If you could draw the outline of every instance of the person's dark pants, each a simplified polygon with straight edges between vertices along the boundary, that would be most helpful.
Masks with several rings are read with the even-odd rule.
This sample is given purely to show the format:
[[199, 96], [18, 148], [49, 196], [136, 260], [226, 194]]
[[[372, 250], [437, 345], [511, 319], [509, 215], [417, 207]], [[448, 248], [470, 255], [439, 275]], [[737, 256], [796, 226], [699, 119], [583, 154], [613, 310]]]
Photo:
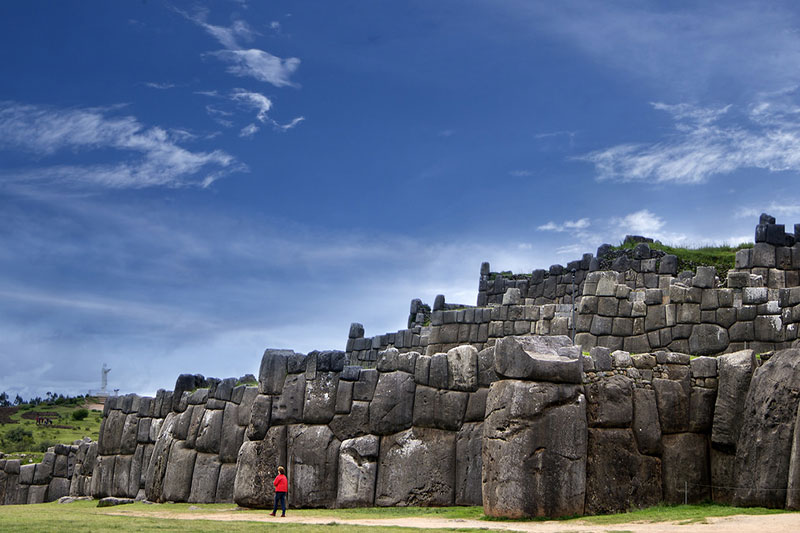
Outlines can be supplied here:
[[280, 501], [282, 511], [282, 515], [285, 515], [286, 507], [286, 492], [276, 492], [275, 497], [274, 506], [272, 514], [275, 515]]

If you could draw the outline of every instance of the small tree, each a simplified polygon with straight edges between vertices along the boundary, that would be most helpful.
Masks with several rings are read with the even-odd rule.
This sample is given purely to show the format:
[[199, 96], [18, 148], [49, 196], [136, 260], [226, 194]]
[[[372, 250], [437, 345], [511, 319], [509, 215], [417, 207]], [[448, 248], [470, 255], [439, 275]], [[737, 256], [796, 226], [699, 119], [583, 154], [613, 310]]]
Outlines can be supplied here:
[[14, 401], [14, 405], [19, 405], [23, 403], [24, 403], [24, 401], [22, 397], [18, 394], [17, 394]]
[[72, 412], [72, 418], [76, 421], [81, 421], [88, 417], [89, 412], [87, 409], [83, 408], [76, 410]]

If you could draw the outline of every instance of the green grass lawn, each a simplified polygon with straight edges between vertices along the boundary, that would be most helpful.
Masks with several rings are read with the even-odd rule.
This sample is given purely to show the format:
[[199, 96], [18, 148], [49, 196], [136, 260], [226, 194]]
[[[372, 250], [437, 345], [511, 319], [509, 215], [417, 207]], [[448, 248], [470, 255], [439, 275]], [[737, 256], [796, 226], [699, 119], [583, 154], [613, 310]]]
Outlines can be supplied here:
[[[21, 404], [16, 411], [5, 420], [9, 423], [0, 423], [0, 450], [6, 453], [9, 458], [20, 458], [26, 463], [30, 461], [37, 462], [41, 460], [45, 447], [57, 444], [68, 444], [88, 436], [95, 442], [98, 438], [102, 412], [98, 410], [89, 410], [89, 415], [84, 419], [79, 421], [72, 419], [72, 413], [82, 407], [78, 405], [52, 405], [42, 404], [34, 406], [27, 404]], [[8, 433], [16, 428], [20, 428], [30, 431], [33, 437], [25, 449], [9, 452], [13, 445], [6, 437]], [[37, 414], [46, 416], [52, 420], [53, 424], [49, 426], [37, 425], [35, 418]]]
[[[411, 528], [393, 527], [370, 527], [335, 523], [342, 520], [418, 517], [485, 520], [481, 507], [420, 508], [416, 507], [352, 509], [290, 509], [290, 514], [324, 519], [326, 524], [312, 525], [288, 524], [277, 518], [262, 522], [246, 521], [254, 515], [266, 518], [268, 510], [238, 510], [234, 504], [173, 504], [147, 505], [139, 503], [108, 508], [97, 508], [97, 501], [80, 501], [68, 504], [53, 503], [36, 505], [0, 506], [0, 532], [35, 532], [108, 531], [123, 532], [134, 531], [192, 531], [207, 532], [224, 530], [230, 533], [245, 531], [295, 531], [299, 533], [320, 531], [364, 533], [368, 531], [387, 532], [411, 531]], [[682, 524], [702, 523], [706, 518], [746, 514], [754, 515], [780, 513], [785, 511], [760, 508], [742, 508], [710, 504], [699, 505], [659, 506], [622, 514], [564, 519], [560, 523], [608, 525], [636, 522], [678, 522]], [[192, 520], [156, 517], [156, 513], [186, 513], [199, 515], [222, 511], [240, 513], [243, 521], [228, 521], [222, 522], [202, 519]], [[458, 531], [476, 531], [468, 528], [425, 529], [430, 532]], [[132, 516], [139, 513], [146, 516]]]

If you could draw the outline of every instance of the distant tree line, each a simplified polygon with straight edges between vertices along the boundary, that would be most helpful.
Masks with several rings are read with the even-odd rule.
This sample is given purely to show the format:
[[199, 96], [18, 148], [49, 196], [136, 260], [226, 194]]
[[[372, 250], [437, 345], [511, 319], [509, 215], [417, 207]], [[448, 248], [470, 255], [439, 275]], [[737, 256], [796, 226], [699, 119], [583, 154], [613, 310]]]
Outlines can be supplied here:
[[62, 405], [66, 406], [82, 404], [86, 399], [85, 395], [72, 396], [50, 392], [46, 393], [45, 398], [38, 396], [30, 398], [27, 402], [17, 393], [12, 403], [9, 394], [5, 391], [0, 394], [0, 407], [17, 406], [23, 404], [29, 404], [33, 406], [44, 405]]

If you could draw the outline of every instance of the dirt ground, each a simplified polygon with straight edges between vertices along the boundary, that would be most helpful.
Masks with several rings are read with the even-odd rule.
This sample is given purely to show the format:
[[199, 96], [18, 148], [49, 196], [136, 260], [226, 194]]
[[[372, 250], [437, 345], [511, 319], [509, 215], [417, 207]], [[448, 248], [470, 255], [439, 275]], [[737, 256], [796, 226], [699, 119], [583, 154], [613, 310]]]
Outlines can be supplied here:
[[471, 528], [498, 531], [514, 531], [534, 533], [558, 533], [565, 532], [576, 533], [629, 531], [640, 533], [676, 533], [680, 532], [725, 533], [797, 533], [800, 529], [800, 513], [765, 515], [740, 515], [706, 519], [705, 523], [666, 522], [650, 523], [633, 522], [608, 525], [598, 525], [581, 522], [548, 521], [544, 522], [504, 522], [416, 517], [377, 519], [340, 519], [322, 516], [308, 517], [289, 514], [284, 518], [270, 516], [266, 510], [263, 514], [242, 513], [234, 511], [206, 512], [109, 512], [114, 514], [177, 519], [203, 519], [221, 521], [239, 521], [270, 522], [304, 524], [328, 524], [332, 523], [371, 526], [396, 526], [422, 528]]

